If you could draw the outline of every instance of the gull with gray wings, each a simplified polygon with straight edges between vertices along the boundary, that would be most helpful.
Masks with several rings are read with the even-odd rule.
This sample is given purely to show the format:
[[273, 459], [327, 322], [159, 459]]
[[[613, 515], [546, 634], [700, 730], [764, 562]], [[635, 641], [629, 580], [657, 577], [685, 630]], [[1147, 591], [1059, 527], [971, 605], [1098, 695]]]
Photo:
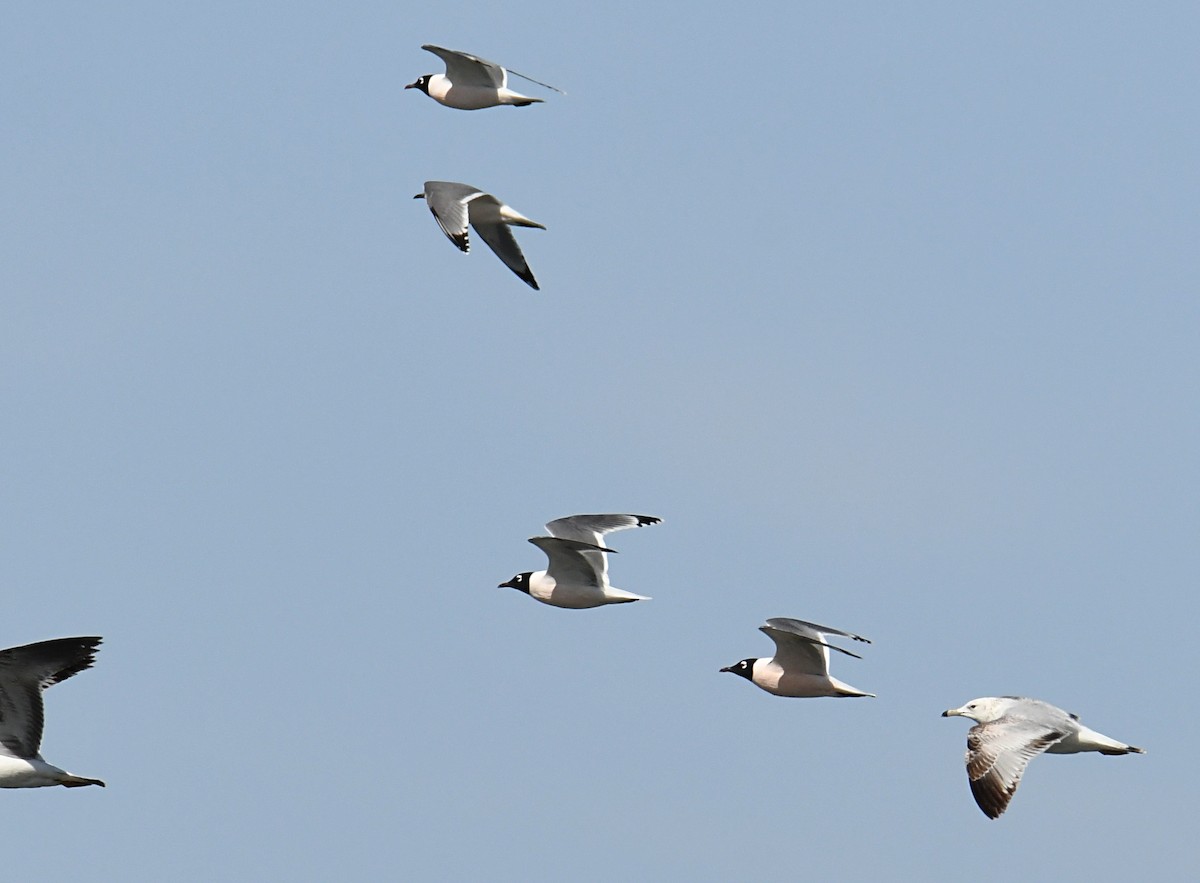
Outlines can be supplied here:
[[837, 679], [829, 673], [829, 649], [857, 658], [861, 656], [822, 640], [824, 635], [836, 635], [867, 643], [868, 639], [852, 633], [791, 618], [778, 617], [769, 619], [759, 628], [777, 645], [772, 658], [748, 658], [719, 670], [739, 675], [772, 695], [787, 697], [869, 697], [874, 698], [875, 694], [864, 692]]
[[551, 536], [532, 537], [528, 541], [544, 551], [549, 559], [547, 568], [541, 571], [520, 573], [498, 586], [517, 589], [546, 604], [562, 608], [581, 609], [650, 599], [615, 587], [609, 583], [607, 553], [615, 551], [602, 545], [602, 538], [610, 532], [660, 523], [661, 519], [654, 516], [622, 514], [569, 515], [552, 521], [544, 525]]
[[438, 56], [446, 65], [446, 74], [426, 74], [404, 87], [417, 89], [444, 106], [458, 109], [471, 110], [507, 105], [522, 107], [535, 103], [540, 103], [544, 100], [523, 95], [507, 88], [509, 73], [564, 95], [561, 90], [514, 71], [510, 71], [498, 64], [467, 53], [443, 48], [427, 43], [421, 48]]
[[543, 225], [522, 215], [501, 202], [495, 197], [467, 184], [441, 181], [426, 181], [423, 192], [415, 195], [413, 199], [424, 199], [444, 234], [464, 253], [469, 252], [468, 223], [508, 268], [535, 290], [539, 287], [509, 226], [517, 226], [547, 229]]

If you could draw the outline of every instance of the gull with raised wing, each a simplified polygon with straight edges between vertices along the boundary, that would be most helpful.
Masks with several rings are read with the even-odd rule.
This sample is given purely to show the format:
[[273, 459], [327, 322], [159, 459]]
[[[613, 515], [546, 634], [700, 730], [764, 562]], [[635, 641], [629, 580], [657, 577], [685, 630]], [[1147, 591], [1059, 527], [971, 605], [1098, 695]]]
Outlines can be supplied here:
[[541, 103], [543, 99], [526, 96], [507, 88], [509, 73], [561, 94], [562, 90], [473, 55], [425, 43], [421, 48], [438, 56], [446, 64], [446, 74], [425, 74], [404, 88], [417, 88], [442, 105], [456, 109], [471, 110], [504, 105], [525, 106], [535, 103]]
[[615, 551], [602, 545], [604, 535], [619, 530], [656, 524], [662, 519], [652, 516], [625, 514], [570, 515], [545, 524], [551, 536], [532, 537], [528, 541], [544, 551], [549, 559], [547, 570], [520, 573], [498, 586], [515, 588], [546, 604], [562, 608], [581, 609], [650, 599], [612, 586], [609, 581], [607, 553]]
[[848, 632], [791, 618], [778, 617], [769, 619], [759, 629], [774, 641], [777, 650], [772, 658], [748, 658], [719, 670], [739, 675], [772, 695], [788, 697], [872, 697], [876, 696], [844, 683], [829, 674], [829, 649], [856, 658], [862, 658], [856, 654], [822, 640], [824, 635], [836, 635], [867, 643], [868, 639]]
[[511, 230], [510, 225], [546, 229], [544, 225], [525, 217], [501, 202], [495, 197], [467, 184], [441, 181], [426, 181], [423, 192], [415, 195], [414, 199], [424, 199], [444, 234], [464, 253], [469, 252], [468, 223], [509, 269], [536, 291], [539, 287]]
[[966, 762], [971, 791], [980, 809], [990, 818], [996, 819], [1004, 812], [1015, 793], [1027, 765], [1035, 757], [1043, 753], [1070, 754], [1092, 751], [1107, 755], [1144, 754], [1143, 749], [1120, 742], [1090, 729], [1080, 723], [1078, 716], [1040, 700], [1009, 696], [977, 698], [960, 707], [943, 711], [942, 717], [963, 716], [978, 722], [968, 731]]
[[98, 637], [77, 637], [51, 640], [0, 650], [0, 788], [30, 788], [60, 785], [71, 788], [92, 785], [105, 786], [103, 781], [73, 775], [44, 761], [39, 752], [43, 728], [43, 690], [93, 665], [96, 650], [102, 639]]

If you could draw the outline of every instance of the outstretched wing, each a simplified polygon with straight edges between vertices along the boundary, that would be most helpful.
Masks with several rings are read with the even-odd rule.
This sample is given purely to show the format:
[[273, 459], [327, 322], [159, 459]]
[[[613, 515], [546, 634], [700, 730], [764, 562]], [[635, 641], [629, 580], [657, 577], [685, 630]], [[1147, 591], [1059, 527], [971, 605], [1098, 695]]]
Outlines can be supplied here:
[[535, 290], [541, 290], [508, 224], [498, 221], [476, 221], [473, 225], [476, 232], [509, 269]]
[[972, 793], [980, 809], [990, 818], [997, 818], [1004, 812], [1016, 791], [1024, 771], [1031, 759], [1044, 752], [1066, 735], [1064, 731], [1031, 721], [1007, 717], [1003, 717], [995, 721], [974, 726], [968, 731], [967, 742], [966, 766]]
[[[786, 617], [778, 617], [767, 620], [767, 624], [783, 630], [790, 630], [802, 636], [811, 637], [815, 633], [819, 635], [836, 635], [849, 638], [860, 642], [871, 643], [871, 641], [859, 635], [830, 627]], [[830, 645], [834, 649], [852, 656], [857, 655]]]
[[44, 723], [42, 695], [43, 690], [93, 665], [96, 650], [102, 639], [98, 637], [77, 637], [50, 640], [12, 648], [0, 651], [0, 743], [3, 747], [0, 752], [22, 758], [32, 758], [38, 756]]
[[653, 516], [629, 514], [581, 514], [556, 519], [546, 524], [546, 528], [553, 536], [596, 544], [600, 544], [604, 535], [616, 531], [661, 523], [661, 518]]
[[[603, 546], [603, 537], [607, 534], [616, 531], [661, 523], [662, 518], [653, 516], [626, 514], [582, 514], [569, 516], [553, 520], [545, 525], [552, 536], [565, 539], [571, 539], [598, 546]], [[585, 556], [591, 560], [603, 579], [607, 580], [607, 560], [602, 552], [584, 552]]]
[[424, 185], [424, 197], [431, 212], [445, 235], [463, 252], [469, 252], [468, 224], [469, 218], [468, 204], [473, 200], [485, 195], [477, 188], [457, 182], [427, 181]]

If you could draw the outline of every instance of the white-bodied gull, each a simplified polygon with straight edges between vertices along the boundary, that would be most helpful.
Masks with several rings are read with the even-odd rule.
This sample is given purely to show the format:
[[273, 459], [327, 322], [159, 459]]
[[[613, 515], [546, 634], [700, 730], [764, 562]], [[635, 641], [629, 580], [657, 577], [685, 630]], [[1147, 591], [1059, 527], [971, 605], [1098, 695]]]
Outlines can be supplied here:
[[1006, 809], [1030, 760], [1042, 753], [1069, 754], [1093, 751], [1108, 755], [1145, 753], [1143, 749], [1120, 742], [1090, 729], [1080, 723], [1078, 716], [1040, 700], [1010, 696], [977, 698], [958, 708], [946, 710], [942, 716], [963, 716], [978, 722], [968, 731], [966, 762], [971, 791], [980, 809], [991, 819], [998, 818]]
[[875, 694], [864, 692], [841, 681], [829, 674], [829, 649], [860, 659], [856, 654], [821, 640], [824, 635], [836, 635], [867, 643], [868, 639], [852, 633], [791, 618], [778, 617], [769, 619], [759, 628], [774, 641], [776, 648], [773, 658], [748, 658], [719, 670], [740, 675], [771, 694], [786, 697], [869, 697], [874, 698]]
[[425, 74], [404, 88], [417, 88], [442, 105], [457, 109], [472, 110], [504, 105], [527, 106], [533, 103], [541, 103], [543, 99], [526, 96], [507, 88], [509, 73], [562, 94], [561, 90], [514, 71], [510, 71], [498, 64], [467, 53], [447, 49], [426, 43], [421, 48], [438, 56], [446, 64], [446, 74]]
[[93, 665], [95, 652], [102, 639], [98, 637], [76, 637], [51, 640], [0, 650], [0, 788], [28, 788], [60, 785], [71, 788], [92, 785], [105, 786], [103, 781], [73, 775], [44, 761], [39, 752], [43, 729], [43, 690]]
[[528, 541], [544, 551], [549, 559], [547, 570], [521, 573], [498, 586], [515, 588], [546, 604], [562, 608], [581, 609], [650, 599], [615, 587], [609, 583], [607, 553], [614, 551], [600, 544], [603, 536], [614, 531], [660, 523], [661, 519], [653, 516], [625, 514], [571, 515], [551, 521], [545, 526], [552, 536], [531, 537]]

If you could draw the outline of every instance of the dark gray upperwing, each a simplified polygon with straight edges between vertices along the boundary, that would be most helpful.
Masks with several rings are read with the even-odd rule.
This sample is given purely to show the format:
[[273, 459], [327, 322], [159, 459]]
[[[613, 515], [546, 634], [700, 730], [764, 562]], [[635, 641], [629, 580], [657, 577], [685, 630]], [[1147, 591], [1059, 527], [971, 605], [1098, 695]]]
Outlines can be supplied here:
[[541, 290], [514, 236], [506, 223], [473, 224], [476, 232], [508, 268], [535, 290]]

